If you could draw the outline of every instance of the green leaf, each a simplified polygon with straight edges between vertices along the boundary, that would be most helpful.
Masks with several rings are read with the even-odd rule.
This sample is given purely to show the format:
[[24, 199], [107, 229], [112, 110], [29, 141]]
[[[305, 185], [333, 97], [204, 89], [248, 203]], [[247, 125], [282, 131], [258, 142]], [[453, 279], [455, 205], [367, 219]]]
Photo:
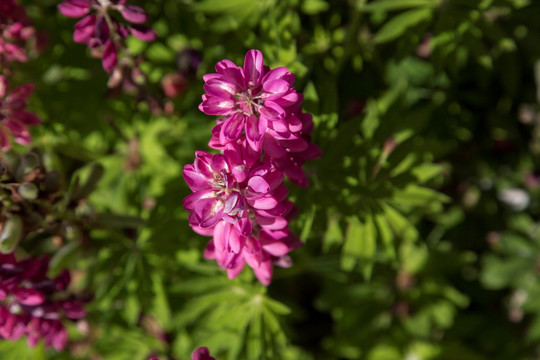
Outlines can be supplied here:
[[407, 29], [423, 21], [430, 19], [432, 15], [432, 9], [421, 8], [407, 11], [394, 17], [383, 26], [375, 36], [375, 43], [384, 43], [395, 39], [404, 34]]
[[394, 242], [394, 238], [390, 224], [387, 221], [385, 217], [381, 214], [377, 214], [374, 218], [376, 226], [383, 245], [385, 251], [388, 257], [392, 260], [396, 260], [396, 254]]
[[450, 201], [449, 197], [432, 189], [415, 185], [409, 185], [403, 190], [394, 192], [393, 203], [400, 207], [406, 206], [417, 207], [425, 207], [431, 209], [432, 212], [440, 212], [442, 209], [442, 204]]
[[418, 232], [414, 225], [404, 216], [391, 206], [385, 203], [383, 206], [385, 216], [388, 222], [392, 228], [395, 234], [404, 240], [413, 241], [417, 240], [419, 236]]
[[135, 326], [141, 314], [141, 305], [138, 298], [136, 294], [130, 293], [127, 297], [124, 304], [123, 310], [123, 314], [125, 319], [131, 326]]
[[329, 9], [330, 6], [328, 2], [324, 0], [304, 0], [302, 4], [302, 11], [307, 14], [310, 15], [314, 15], [325, 11]]
[[366, 360], [389, 360], [398, 359], [402, 358], [402, 357], [399, 351], [395, 346], [390, 344], [378, 343], [369, 353]]
[[424, 266], [427, 262], [429, 257], [427, 248], [425, 246], [421, 245], [418, 246], [410, 242], [406, 242], [401, 245], [400, 250], [400, 256], [401, 262], [403, 269], [412, 274], [418, 273]]
[[77, 200], [85, 198], [93, 192], [96, 188], [100, 179], [101, 179], [104, 173], [104, 167], [100, 164], [96, 163], [91, 166], [90, 173], [86, 179], [84, 185], [78, 186], [77, 177], [75, 184], [74, 189], [72, 193], [72, 199]]
[[55, 253], [51, 259], [50, 264], [51, 274], [58, 274], [62, 268], [65, 268], [71, 260], [76, 258], [76, 255], [79, 255], [80, 246], [80, 242], [72, 241], [74, 242], [69, 242], [58, 250]]
[[94, 224], [98, 226], [102, 226], [107, 228], [128, 229], [135, 229], [140, 227], [144, 225], [144, 220], [138, 217], [134, 216], [123, 215], [119, 215], [111, 213], [100, 213], [95, 216]]
[[416, 7], [434, 7], [439, 4], [440, 0], [379, 0], [370, 2], [361, 8], [365, 11], [373, 12], [380, 11], [389, 11], [398, 10]]
[[424, 163], [419, 165], [412, 169], [412, 173], [416, 176], [418, 180], [422, 183], [426, 182], [441, 174], [442, 170], [443, 170], [444, 166], [440, 164]]
[[375, 227], [371, 216], [367, 216], [363, 223], [356, 217], [352, 218], [349, 222], [346, 238], [346, 241], [342, 251], [341, 265], [344, 270], [352, 271], [359, 261], [361, 263], [362, 272], [366, 278], [370, 277], [373, 264], [373, 259], [376, 249], [376, 236]]
[[166, 290], [165, 289], [162, 276], [158, 273], [153, 273], [152, 278], [154, 296], [153, 311], [157, 320], [164, 329], [168, 329], [170, 325], [171, 316], [171, 312]]
[[367, 216], [365, 220], [365, 225], [364, 238], [362, 244], [362, 262], [361, 267], [363, 272], [364, 278], [368, 279], [371, 277], [376, 249], [376, 230], [375, 225], [371, 216]]
[[25, 339], [23, 338], [16, 341], [11, 341], [3, 339], [0, 343], [0, 359], [4, 359], [31, 360], [44, 360], [48, 358], [43, 348], [42, 343], [38, 343], [38, 345], [33, 348], [29, 347]]
[[283, 315], [287, 315], [291, 313], [291, 309], [285, 305], [275, 300], [266, 297], [265, 300], [265, 305], [275, 313], [278, 314]]
[[[206, 13], [219, 15], [218, 22], [226, 19], [235, 23], [252, 22], [257, 20], [264, 11], [272, 6], [274, 2], [273, 0], [265, 1], [239, 0], [230, 0], [226, 1], [218, 0], [204, 0], [196, 3], [193, 7], [197, 10]], [[221, 26], [223, 30], [231, 28], [231, 26], [226, 27]], [[237, 28], [236, 24], [232, 28]]]
[[247, 359], [259, 359], [263, 348], [262, 335], [263, 327], [261, 314], [257, 312], [252, 318], [249, 329], [248, 333], [247, 346]]
[[344, 238], [338, 218], [334, 216], [330, 215], [328, 219], [326, 230], [324, 237], [323, 246], [323, 251], [326, 252], [335, 244], [338, 245], [342, 243]]
[[149, 47], [146, 53], [146, 55], [150, 61], [161, 62], [165, 63], [173, 61], [175, 55], [173, 51], [163, 44], [154, 42]]
[[451, 303], [447, 301], [442, 300], [433, 304], [431, 307], [432, 316], [434, 321], [439, 327], [443, 328], [447, 328], [451, 326], [455, 317], [456, 309]]
[[307, 218], [305, 219], [301, 234], [300, 235], [300, 239], [305, 243], [309, 236], [316, 216], [316, 210], [315, 206], [312, 206], [312, 207], [308, 214], [307, 213]]
[[484, 286], [489, 289], [501, 289], [507, 286], [515, 284], [520, 281], [526, 280], [525, 274], [527, 274], [532, 267], [531, 261], [523, 261], [523, 259], [517, 258], [501, 259], [494, 256], [485, 256], [483, 263], [484, 270], [481, 274], [481, 281]]

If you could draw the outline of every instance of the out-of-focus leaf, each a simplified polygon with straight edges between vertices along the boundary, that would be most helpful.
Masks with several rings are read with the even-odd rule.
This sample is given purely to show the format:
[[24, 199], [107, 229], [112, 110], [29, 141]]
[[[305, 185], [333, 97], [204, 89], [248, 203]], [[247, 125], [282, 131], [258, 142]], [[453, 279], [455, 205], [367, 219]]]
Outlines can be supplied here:
[[325, 0], [304, 0], [302, 3], [302, 11], [307, 14], [310, 15], [314, 15], [325, 11], [330, 7], [329, 3]]
[[384, 43], [395, 39], [402, 35], [407, 29], [431, 18], [432, 14], [432, 10], [430, 9], [421, 8], [407, 11], [394, 17], [383, 26], [375, 36], [375, 43]]
[[48, 358], [46, 354], [42, 345], [40, 344], [33, 348], [29, 347], [25, 339], [20, 339], [16, 341], [7, 341], [9, 340], [0, 341], [0, 358], [4, 359], [31, 360], [45, 360]]
[[112, 213], [100, 213], [95, 215], [94, 224], [99, 227], [100, 226], [107, 228], [116, 228], [121, 229], [136, 228], [140, 227], [144, 225], [144, 220], [138, 217], [132, 216], [123, 215], [119, 215]]
[[351, 271], [359, 262], [363, 273], [366, 278], [370, 277], [373, 264], [373, 259], [376, 249], [376, 234], [374, 224], [371, 216], [367, 216], [363, 222], [356, 217], [352, 218], [349, 222], [346, 238], [346, 241], [343, 247], [341, 265], [344, 270]]
[[389, 11], [398, 10], [416, 7], [433, 7], [438, 5], [440, 0], [378, 0], [374, 1], [370, 1], [361, 8], [365, 11], [373, 11], [371, 12], [380, 11]]
[[52, 274], [58, 273], [64, 268], [66, 268], [68, 264], [76, 258], [80, 249], [80, 243], [75, 241], [69, 242], [56, 251], [52, 257], [50, 261], [50, 270]]
[[170, 328], [171, 312], [166, 290], [164, 286], [162, 277], [158, 273], [154, 273], [152, 278], [154, 294], [154, 301], [153, 312], [156, 318], [160, 324], [162, 328], [166, 329]]
[[100, 164], [96, 163], [90, 168], [90, 172], [85, 181], [84, 184], [79, 186], [78, 183], [75, 183], [75, 187], [72, 191], [71, 197], [73, 200], [77, 200], [85, 198], [93, 192], [96, 188], [100, 179], [101, 179], [104, 173], [104, 167]]

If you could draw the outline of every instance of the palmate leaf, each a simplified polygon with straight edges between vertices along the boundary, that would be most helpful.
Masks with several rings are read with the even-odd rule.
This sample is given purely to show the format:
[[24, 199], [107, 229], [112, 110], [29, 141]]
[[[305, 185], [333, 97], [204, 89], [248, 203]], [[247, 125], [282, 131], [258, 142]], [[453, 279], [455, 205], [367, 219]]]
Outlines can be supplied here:
[[[173, 288], [172, 292], [191, 294], [193, 299], [188, 301], [180, 312], [175, 315], [171, 321], [174, 326], [180, 329], [193, 327], [194, 346], [207, 346], [212, 348], [219, 356], [219, 352], [226, 352], [228, 358], [233, 359], [239, 358], [254, 359], [279, 359], [287, 345], [287, 339], [280, 324], [280, 316], [288, 314], [290, 310], [283, 304], [266, 296], [266, 288], [262, 286], [243, 283], [238, 279], [231, 281], [221, 277], [201, 277], [193, 278]], [[187, 357], [185, 353], [178, 356]]]
[[[338, 199], [340, 206], [336, 208], [336, 202], [329, 203], [327, 213], [328, 217], [323, 239], [323, 249], [327, 251], [340, 246], [341, 256], [341, 268], [346, 271], [358, 270], [368, 279], [377, 260], [397, 262], [396, 251], [398, 241], [413, 242], [421, 238], [415, 224], [422, 216], [440, 213], [444, 209], [444, 205], [450, 201], [449, 197], [425, 185], [439, 178], [446, 166], [425, 160], [426, 150], [417, 145], [417, 134], [424, 125], [417, 122], [418, 113], [423, 119], [430, 116], [430, 107], [419, 107], [408, 116], [404, 118], [399, 110], [404, 103], [412, 100], [403, 96], [409, 80], [406, 70], [405, 75], [401, 75], [394, 79], [397, 85], [377, 98], [368, 100], [366, 115], [359, 121], [348, 121], [339, 130], [338, 141], [354, 145], [357, 156], [353, 158], [334, 151], [328, 155], [328, 170], [340, 164], [334, 160], [343, 156], [342, 168], [329, 186], [334, 191], [339, 193]], [[413, 66], [408, 68], [413, 74], [415, 83], [421, 84], [423, 80], [416, 73]], [[313, 219], [309, 217], [304, 223], [310, 222], [309, 230], [315, 227]]]

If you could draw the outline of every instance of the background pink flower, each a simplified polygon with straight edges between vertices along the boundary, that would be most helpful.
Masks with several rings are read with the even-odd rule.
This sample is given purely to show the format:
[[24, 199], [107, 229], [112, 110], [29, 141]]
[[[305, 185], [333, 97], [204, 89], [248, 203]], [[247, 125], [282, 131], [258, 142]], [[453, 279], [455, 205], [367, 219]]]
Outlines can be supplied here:
[[28, 145], [32, 139], [28, 126], [41, 124], [41, 119], [33, 113], [26, 110], [27, 103], [27, 99], [34, 90], [34, 84], [27, 84], [21, 85], [9, 91], [9, 82], [4, 76], [0, 75], [0, 148], [5, 149], [10, 147], [9, 133], [13, 136], [16, 142], [23, 145]]
[[5, 339], [16, 340], [22, 336], [26, 336], [28, 344], [32, 347], [36, 345], [39, 340], [43, 340], [46, 347], [52, 346], [59, 351], [65, 348], [68, 340], [67, 333], [62, 322], [62, 318], [73, 320], [80, 319], [86, 316], [82, 300], [68, 297], [58, 298], [58, 293], [63, 292], [68, 286], [70, 282], [70, 274], [65, 270], [53, 279], [47, 277], [49, 262], [48, 258], [33, 258], [17, 261], [13, 254], [0, 254], [0, 336]]
[[[118, 53], [120, 48], [124, 47], [122, 40], [130, 34], [144, 41], [152, 41], [156, 39], [156, 34], [154, 30], [141, 24], [147, 21], [148, 17], [145, 11], [141, 8], [137, 6], [127, 4], [127, 0], [65, 0], [58, 5], [58, 9], [64, 16], [75, 18], [83, 18], [75, 24], [75, 30], [73, 36], [74, 42], [83, 43], [92, 49], [99, 48], [101, 52], [102, 64], [105, 71], [110, 72], [114, 69], [118, 61]], [[118, 12], [127, 23], [123, 23], [113, 16], [113, 12]]]

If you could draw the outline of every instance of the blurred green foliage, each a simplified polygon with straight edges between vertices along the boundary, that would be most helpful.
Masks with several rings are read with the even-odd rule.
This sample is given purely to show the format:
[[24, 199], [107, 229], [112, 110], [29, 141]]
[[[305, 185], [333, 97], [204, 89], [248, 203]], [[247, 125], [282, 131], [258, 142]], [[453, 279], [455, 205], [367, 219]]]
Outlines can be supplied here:
[[[59, 15], [54, 0], [36, 1], [24, 1], [37, 29], [49, 35], [48, 47], [38, 58], [17, 67], [15, 82], [36, 82], [36, 91], [30, 105], [45, 121], [35, 132], [36, 144], [71, 184], [84, 184], [95, 189], [77, 188], [89, 197], [87, 206], [100, 215], [88, 241], [73, 237], [54, 250], [53, 262], [77, 272], [77, 291], [93, 295], [87, 323], [71, 326], [72, 345], [62, 354], [38, 347], [29, 351], [24, 342], [0, 342], [0, 359], [72, 359], [143, 360], [152, 355], [163, 359], [188, 359], [193, 348], [206, 345], [217, 359], [359, 359], [373, 360], [410, 359], [534, 359], [540, 357], [540, 307], [535, 297], [540, 293], [540, 159], [539, 2], [523, 0], [229, 0], [174, 0], [130, 1], [146, 9], [159, 40], [149, 44], [129, 39], [130, 51], [144, 57], [141, 67], [149, 78], [148, 89], [160, 95], [163, 75], [178, 71], [177, 54], [185, 49], [196, 49], [203, 60], [179, 97], [169, 100], [174, 107], [172, 114], [151, 114], [146, 103], [130, 94], [113, 94], [107, 88], [107, 75], [85, 47], [72, 41], [73, 20]], [[305, 245], [293, 253], [294, 267], [277, 270], [268, 290], [257, 283], [248, 271], [232, 282], [213, 262], [201, 258], [207, 240], [190, 230], [181, 202], [190, 191], [180, 176], [184, 165], [193, 162], [194, 150], [206, 149], [214, 119], [197, 110], [203, 90], [202, 74], [213, 72], [214, 63], [225, 58], [239, 64], [250, 47], [262, 50], [266, 66], [287, 66], [297, 77], [294, 87], [305, 95], [304, 108], [315, 116], [314, 141], [324, 150], [323, 158], [305, 165], [312, 185], [307, 189], [291, 188], [291, 196], [301, 211], [292, 226]], [[42, 250], [23, 246], [30, 255]]]

